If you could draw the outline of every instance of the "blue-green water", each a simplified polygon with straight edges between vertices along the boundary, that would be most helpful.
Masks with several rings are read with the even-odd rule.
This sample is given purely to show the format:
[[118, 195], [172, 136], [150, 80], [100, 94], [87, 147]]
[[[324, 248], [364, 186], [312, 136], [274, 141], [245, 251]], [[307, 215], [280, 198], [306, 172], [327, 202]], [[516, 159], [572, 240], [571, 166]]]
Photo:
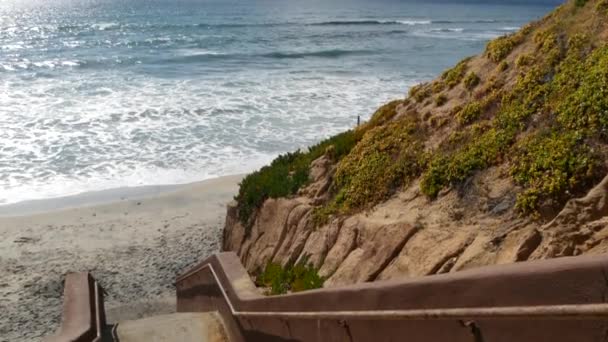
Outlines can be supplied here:
[[412, 84], [429, 79], [464, 57], [482, 52], [487, 40], [512, 31], [549, 11], [550, 7], [523, 5], [414, 3], [394, 0], [372, 1], [243, 0], [215, 1], [143, 0], [121, 1], [1, 0], [0, 5], [0, 203], [66, 195], [84, 191], [127, 186], [180, 183], [256, 169], [278, 154], [301, 147], [355, 125], [358, 114], [366, 120], [381, 103], [404, 95]]

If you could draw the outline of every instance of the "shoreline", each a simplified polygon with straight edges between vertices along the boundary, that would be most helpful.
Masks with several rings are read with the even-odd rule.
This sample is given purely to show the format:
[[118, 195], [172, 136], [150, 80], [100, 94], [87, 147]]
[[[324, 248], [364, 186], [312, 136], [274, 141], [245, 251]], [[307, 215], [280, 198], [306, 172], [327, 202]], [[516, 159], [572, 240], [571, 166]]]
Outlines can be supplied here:
[[93, 191], [88, 191], [76, 194], [58, 197], [22, 201], [14, 203], [0, 205], [0, 219], [4, 218], [17, 217], [36, 215], [71, 209], [105, 205], [124, 201], [137, 200], [156, 197], [174, 192], [178, 192], [186, 188], [204, 186], [212, 186], [226, 182], [231, 182], [235, 179], [241, 180], [247, 174], [237, 174], [211, 178], [189, 183], [174, 184], [149, 185], [130, 187], [123, 187]]
[[59, 326], [63, 296], [63, 281], [66, 273], [74, 271], [90, 271], [106, 291], [106, 309], [109, 322], [167, 313], [175, 311], [174, 284], [175, 277], [207, 256], [220, 250], [227, 203], [233, 199], [243, 174], [206, 180], [190, 184], [117, 189], [88, 193], [56, 199], [26, 202], [0, 207], [3, 214], [0, 218], [0, 341], [40, 341], [43, 337], [53, 333]]

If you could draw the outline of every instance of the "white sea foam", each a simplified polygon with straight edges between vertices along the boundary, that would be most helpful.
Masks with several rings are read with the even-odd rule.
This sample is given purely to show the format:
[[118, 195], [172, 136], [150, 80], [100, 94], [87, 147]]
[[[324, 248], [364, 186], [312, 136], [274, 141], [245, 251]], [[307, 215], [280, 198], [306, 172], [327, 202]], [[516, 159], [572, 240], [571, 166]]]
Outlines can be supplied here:
[[79, 66], [83, 63], [77, 60], [67, 60], [53, 59], [37, 61], [32, 61], [26, 58], [22, 58], [4, 62], [5, 63], [0, 63], [0, 66], [6, 71], [30, 70], [33, 69], [48, 69], [52, 70], [57, 68], [66, 67], [71, 68]]
[[56, 67], [57, 66], [56, 61], [51, 60], [47, 60], [45, 61], [30, 63], [29, 61], [27, 62], [21, 62], [16, 65], [20, 65], [23, 69], [28, 68], [29, 64], [40, 68], [47, 68], [52, 69]]
[[73, 67], [79, 66], [81, 64], [77, 61], [62, 61], [61, 64], [62, 66]]
[[72, 48], [76, 48], [82, 45], [83, 45], [83, 41], [76, 40], [73, 40], [69, 41], [62, 41], [62, 44], [66, 47]]
[[23, 49], [24, 47], [23, 43], [17, 43], [13, 44], [8, 44], [1, 46], [0, 45], [0, 50], [4, 50], [11, 51]]
[[432, 24], [432, 21], [430, 20], [398, 20], [397, 22], [404, 25], [408, 25], [412, 26], [417, 25], [428, 25]]
[[0, 68], [1, 66], [3, 70], [8, 71], [14, 71], [16, 70], [14, 66], [10, 64], [0, 64]]
[[463, 32], [464, 30], [464, 28], [433, 28], [435, 29], [431, 29], [430, 32], [452, 32], [456, 33]]
[[[68, 74], [60, 79], [37, 79], [21, 87], [11, 86], [11, 81], [0, 85], [0, 107], [8, 110], [0, 111], [3, 130], [0, 136], [0, 202], [12, 203], [24, 200], [63, 196], [80, 192], [128, 186], [185, 183], [222, 175], [248, 172], [267, 164], [279, 153], [306, 146], [355, 124], [357, 114], [367, 119], [378, 105], [400, 95], [401, 91], [390, 93], [386, 89], [405, 90], [409, 83], [398, 77], [381, 80], [373, 77], [359, 78], [300, 75], [287, 78], [283, 75], [261, 75], [253, 71], [233, 76], [222, 81], [212, 79], [199, 81], [165, 80], [161, 82], [145, 76], [110, 71], [93, 78], [82, 79], [76, 74]], [[109, 77], [113, 86], [95, 87], [89, 86]]]
[[103, 31], [106, 30], [113, 29], [119, 27], [119, 24], [114, 22], [102, 22], [94, 24], [91, 27], [94, 29]]
[[176, 54], [183, 56], [214, 56], [225, 55], [225, 53], [204, 49], [180, 49], [176, 51]]

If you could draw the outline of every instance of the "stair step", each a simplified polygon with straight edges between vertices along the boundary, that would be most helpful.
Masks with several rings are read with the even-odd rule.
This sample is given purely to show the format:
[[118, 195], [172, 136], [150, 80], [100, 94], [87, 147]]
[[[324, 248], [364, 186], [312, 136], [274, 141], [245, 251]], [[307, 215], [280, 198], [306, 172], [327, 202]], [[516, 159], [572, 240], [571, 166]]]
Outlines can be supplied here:
[[175, 341], [192, 342], [229, 342], [223, 326], [220, 317], [217, 313], [176, 313], [160, 316], [156, 316], [130, 321], [118, 322], [115, 332], [118, 341], [123, 342], [171, 342]]

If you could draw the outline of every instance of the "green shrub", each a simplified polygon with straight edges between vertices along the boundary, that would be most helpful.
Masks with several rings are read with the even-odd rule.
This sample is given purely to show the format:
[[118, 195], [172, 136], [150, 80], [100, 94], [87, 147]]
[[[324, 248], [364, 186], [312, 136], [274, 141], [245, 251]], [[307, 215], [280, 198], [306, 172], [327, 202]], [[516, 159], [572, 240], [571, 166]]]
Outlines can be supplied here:
[[308, 262], [307, 258], [304, 258], [296, 264], [288, 264], [284, 267], [275, 263], [269, 262], [262, 273], [256, 279], [257, 285], [269, 288], [269, 295], [278, 295], [290, 292], [297, 292], [314, 289], [322, 288], [325, 279], [318, 274], [318, 270]]
[[[587, 57], [590, 42], [586, 36], [574, 35], [568, 40], [568, 51], [564, 58], [562, 35], [554, 28], [535, 34], [535, 40], [542, 53], [532, 63], [527, 56], [518, 58], [517, 65], [529, 65], [529, 69], [518, 76], [514, 86], [510, 90], [488, 93], [478, 101], [467, 104], [456, 115], [460, 124], [469, 124], [478, 120], [481, 113], [494, 104], [498, 104], [497, 113], [486, 131], [475, 130], [473, 126], [468, 130], [447, 140], [445, 146], [433, 152], [431, 159], [423, 173], [421, 181], [421, 191], [433, 198], [445, 187], [463, 181], [477, 170], [485, 169], [508, 155], [516, 155], [512, 175], [523, 188], [518, 197], [518, 208], [525, 212], [533, 212], [540, 202], [549, 199], [559, 204], [570, 192], [587, 187], [592, 183], [598, 168], [596, 153], [581, 141], [596, 136], [608, 141], [608, 47], [599, 48]], [[529, 143], [512, 146], [517, 136], [528, 128], [530, 118], [535, 115], [544, 115], [542, 122], [560, 132], [560, 136], [533, 140]], [[522, 151], [532, 151], [527, 154]]]
[[443, 93], [435, 98], [435, 103], [437, 107], [441, 107], [442, 106], [449, 100], [447, 98]]
[[567, 46], [568, 50], [568, 54], [573, 56], [575, 58], [580, 62], [586, 55], [588, 51], [590, 44], [590, 37], [586, 34], [575, 34], [569, 38]]
[[240, 189], [238, 194], [235, 199], [239, 202], [238, 212], [241, 222], [248, 227], [253, 223], [248, 221], [254, 211], [261, 206], [264, 201], [268, 198], [275, 198], [287, 196], [296, 193], [299, 188], [308, 182], [309, 166], [306, 162], [307, 161], [306, 154], [298, 151], [294, 153], [288, 153], [277, 158], [270, 164], [244, 178], [240, 185]]
[[508, 62], [503, 60], [502, 63], [501, 61], [498, 67], [499, 71], [503, 72], [507, 70], [509, 67], [509, 66]]
[[474, 89], [480, 82], [480, 78], [474, 72], [470, 72], [464, 80], [465, 87], [470, 91]]
[[415, 99], [417, 103], [418, 102], [422, 102], [423, 101], [431, 95], [431, 90], [428, 84], [422, 83], [411, 88], [409, 92], [409, 96]]
[[252, 173], [245, 177], [240, 184], [239, 192], [235, 198], [238, 203], [238, 215], [240, 220], [246, 228], [248, 234], [253, 223], [250, 219], [252, 215], [263, 203], [266, 199], [284, 197], [295, 194], [301, 187], [309, 183], [309, 177], [310, 163], [325, 154], [331, 145], [331, 156], [335, 161], [339, 160], [351, 150], [361, 138], [362, 130], [346, 131], [309, 148], [307, 153], [299, 151], [279, 156], [269, 165], [262, 168], [258, 171]]
[[460, 124], [468, 124], [476, 120], [481, 116], [482, 112], [482, 108], [479, 102], [475, 101], [467, 104], [456, 114], [457, 119]]
[[432, 83], [432, 92], [436, 94], [439, 93], [444, 90], [446, 86], [444, 82], [440, 81], [436, 81]]
[[421, 192], [431, 198], [435, 198], [443, 188], [449, 184], [447, 172], [450, 162], [449, 157], [442, 155], [435, 155], [429, 164], [427, 170], [423, 173], [420, 188]]
[[380, 107], [372, 116], [369, 122], [369, 126], [374, 127], [388, 122], [392, 120], [396, 116], [397, 112], [397, 107], [403, 103], [403, 100], [394, 100]]
[[524, 212], [533, 212], [537, 210], [540, 202], [548, 199], [552, 200], [558, 204], [562, 204], [568, 198], [567, 193], [577, 193], [580, 188], [585, 188], [596, 179], [600, 168], [600, 159], [595, 151], [585, 143], [581, 136], [575, 132], [561, 132], [555, 131], [548, 133], [540, 133], [523, 140], [517, 144], [512, 164], [511, 173], [515, 181], [526, 189], [517, 196], [517, 207]]
[[312, 217], [315, 227], [321, 226], [329, 222], [330, 218], [334, 215], [338, 214], [340, 212], [342, 201], [337, 200], [338, 197], [343, 198], [343, 194], [338, 194], [333, 201], [320, 206], [315, 207], [312, 213]]
[[595, 8], [598, 13], [604, 15], [608, 14], [608, 0], [600, 0], [596, 5], [596, 7]]
[[560, 41], [556, 33], [550, 33], [545, 39], [540, 46], [541, 52], [548, 53], [552, 50], [556, 48], [557, 48], [560, 43]]
[[422, 140], [418, 137], [417, 124], [404, 119], [371, 129], [349, 155], [339, 163], [334, 178], [334, 191], [338, 194], [334, 200], [336, 207], [344, 211], [365, 207], [385, 199], [399, 187], [413, 179], [420, 173], [422, 166], [423, 149]]
[[420, 186], [422, 192], [432, 198], [436, 197], [440, 190], [450, 185], [464, 181], [476, 171], [484, 169], [493, 164], [499, 156], [511, 143], [514, 137], [508, 130], [487, 129], [480, 126], [478, 127], [472, 127], [468, 133], [468, 141], [464, 143], [453, 151], [444, 152], [436, 151], [427, 168], [423, 174]]
[[516, 60], [516, 65], [521, 68], [522, 67], [528, 66], [532, 64], [533, 60], [532, 56], [531, 56], [527, 54], [521, 54]]
[[523, 129], [531, 116], [544, 108], [549, 90], [549, 86], [546, 82], [546, 71], [541, 67], [536, 65], [522, 74], [520, 74], [512, 91], [502, 97], [501, 109], [497, 115], [496, 120], [498, 127], [505, 128], [510, 127], [519, 129]]
[[519, 44], [514, 38], [514, 36], [504, 36], [495, 39], [489, 42], [486, 48], [486, 52], [485, 53], [488, 58], [494, 62], [499, 62], [509, 55], [514, 48]]
[[575, 3], [576, 7], [581, 7], [585, 6], [588, 1], [589, 0], [575, 0]]
[[500, 62], [505, 58], [512, 52], [514, 48], [521, 44], [530, 33], [537, 24], [533, 23], [525, 26], [517, 32], [510, 35], [503, 36], [495, 39], [491, 41], [487, 44], [485, 52], [485, 56], [491, 60], [496, 63]]
[[562, 66], [562, 74], [556, 77], [556, 85], [553, 89], [555, 98], [566, 95], [557, 107], [558, 119], [565, 127], [575, 130], [583, 130], [592, 135], [601, 135], [604, 139], [608, 138], [608, 47], [597, 48], [583, 63], [567, 59]]
[[464, 77], [468, 67], [467, 65], [470, 59], [471, 58], [466, 58], [460, 62], [454, 67], [445, 71], [442, 75], [442, 79], [445, 84], [450, 88], [452, 88], [460, 83]]

